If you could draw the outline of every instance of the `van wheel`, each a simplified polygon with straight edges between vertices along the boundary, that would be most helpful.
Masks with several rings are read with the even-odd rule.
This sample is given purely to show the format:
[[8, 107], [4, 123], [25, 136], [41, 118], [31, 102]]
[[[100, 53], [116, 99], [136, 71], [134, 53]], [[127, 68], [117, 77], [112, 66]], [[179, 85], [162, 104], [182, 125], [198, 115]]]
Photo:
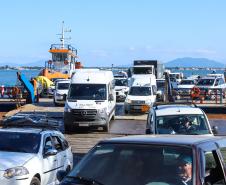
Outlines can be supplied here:
[[69, 133], [72, 132], [73, 127], [70, 125], [64, 125], [64, 127], [65, 133]]
[[33, 177], [31, 181], [30, 185], [40, 185], [40, 181], [37, 177]]
[[106, 132], [109, 132], [110, 128], [110, 125], [109, 120], [105, 126], [103, 126], [103, 130]]

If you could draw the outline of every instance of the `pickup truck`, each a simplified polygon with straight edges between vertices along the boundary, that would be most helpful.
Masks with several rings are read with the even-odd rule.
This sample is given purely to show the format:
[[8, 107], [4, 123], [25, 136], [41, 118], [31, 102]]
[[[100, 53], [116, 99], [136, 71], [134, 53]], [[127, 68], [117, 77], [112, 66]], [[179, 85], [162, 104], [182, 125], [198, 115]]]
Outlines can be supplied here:
[[225, 185], [226, 180], [225, 176], [226, 172], [225, 164], [226, 160], [226, 137], [203, 136], [179, 135], [156, 135], [152, 136], [142, 135], [140, 136], [131, 136], [115, 138], [99, 142], [75, 167], [71, 172], [60, 171], [57, 176], [59, 181], [62, 181], [60, 185], [72, 185], [86, 184], [109, 185], [193, 185]]

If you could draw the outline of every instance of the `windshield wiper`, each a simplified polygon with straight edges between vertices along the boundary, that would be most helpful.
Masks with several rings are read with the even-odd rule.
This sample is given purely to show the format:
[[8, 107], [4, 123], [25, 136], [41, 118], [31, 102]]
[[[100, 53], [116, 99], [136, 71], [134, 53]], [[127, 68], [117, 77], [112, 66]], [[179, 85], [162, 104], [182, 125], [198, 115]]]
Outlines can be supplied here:
[[77, 179], [85, 183], [85, 184], [89, 184], [94, 185], [94, 184], [101, 185], [105, 185], [101, 183], [94, 179], [80, 176], [67, 176], [67, 178], [70, 178]]

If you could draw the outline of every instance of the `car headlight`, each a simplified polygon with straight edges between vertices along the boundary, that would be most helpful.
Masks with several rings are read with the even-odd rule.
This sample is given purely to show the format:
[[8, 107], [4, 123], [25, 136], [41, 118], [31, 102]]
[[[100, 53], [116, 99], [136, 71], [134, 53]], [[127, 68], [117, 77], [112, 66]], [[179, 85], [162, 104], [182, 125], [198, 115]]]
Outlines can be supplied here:
[[152, 104], [151, 100], [147, 100], [146, 99], [145, 104], [151, 105]]
[[102, 108], [98, 110], [98, 113], [101, 114], [106, 114], [106, 110], [108, 110], [106, 108]]
[[24, 167], [13, 167], [15, 168], [11, 168], [6, 170], [5, 171], [3, 175], [4, 177], [8, 179], [12, 178], [16, 176], [20, 176], [29, 174], [28, 170]]
[[64, 96], [62, 94], [56, 93], [56, 96]]
[[132, 102], [130, 99], [126, 99], [125, 102], [129, 104]]

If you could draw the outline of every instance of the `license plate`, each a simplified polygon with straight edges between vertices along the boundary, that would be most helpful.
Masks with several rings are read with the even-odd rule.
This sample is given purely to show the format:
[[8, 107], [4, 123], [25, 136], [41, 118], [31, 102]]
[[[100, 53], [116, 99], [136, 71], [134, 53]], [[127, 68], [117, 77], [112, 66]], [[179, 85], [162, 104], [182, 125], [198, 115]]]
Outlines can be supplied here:
[[79, 124], [80, 127], [88, 127], [90, 125], [88, 124]]

